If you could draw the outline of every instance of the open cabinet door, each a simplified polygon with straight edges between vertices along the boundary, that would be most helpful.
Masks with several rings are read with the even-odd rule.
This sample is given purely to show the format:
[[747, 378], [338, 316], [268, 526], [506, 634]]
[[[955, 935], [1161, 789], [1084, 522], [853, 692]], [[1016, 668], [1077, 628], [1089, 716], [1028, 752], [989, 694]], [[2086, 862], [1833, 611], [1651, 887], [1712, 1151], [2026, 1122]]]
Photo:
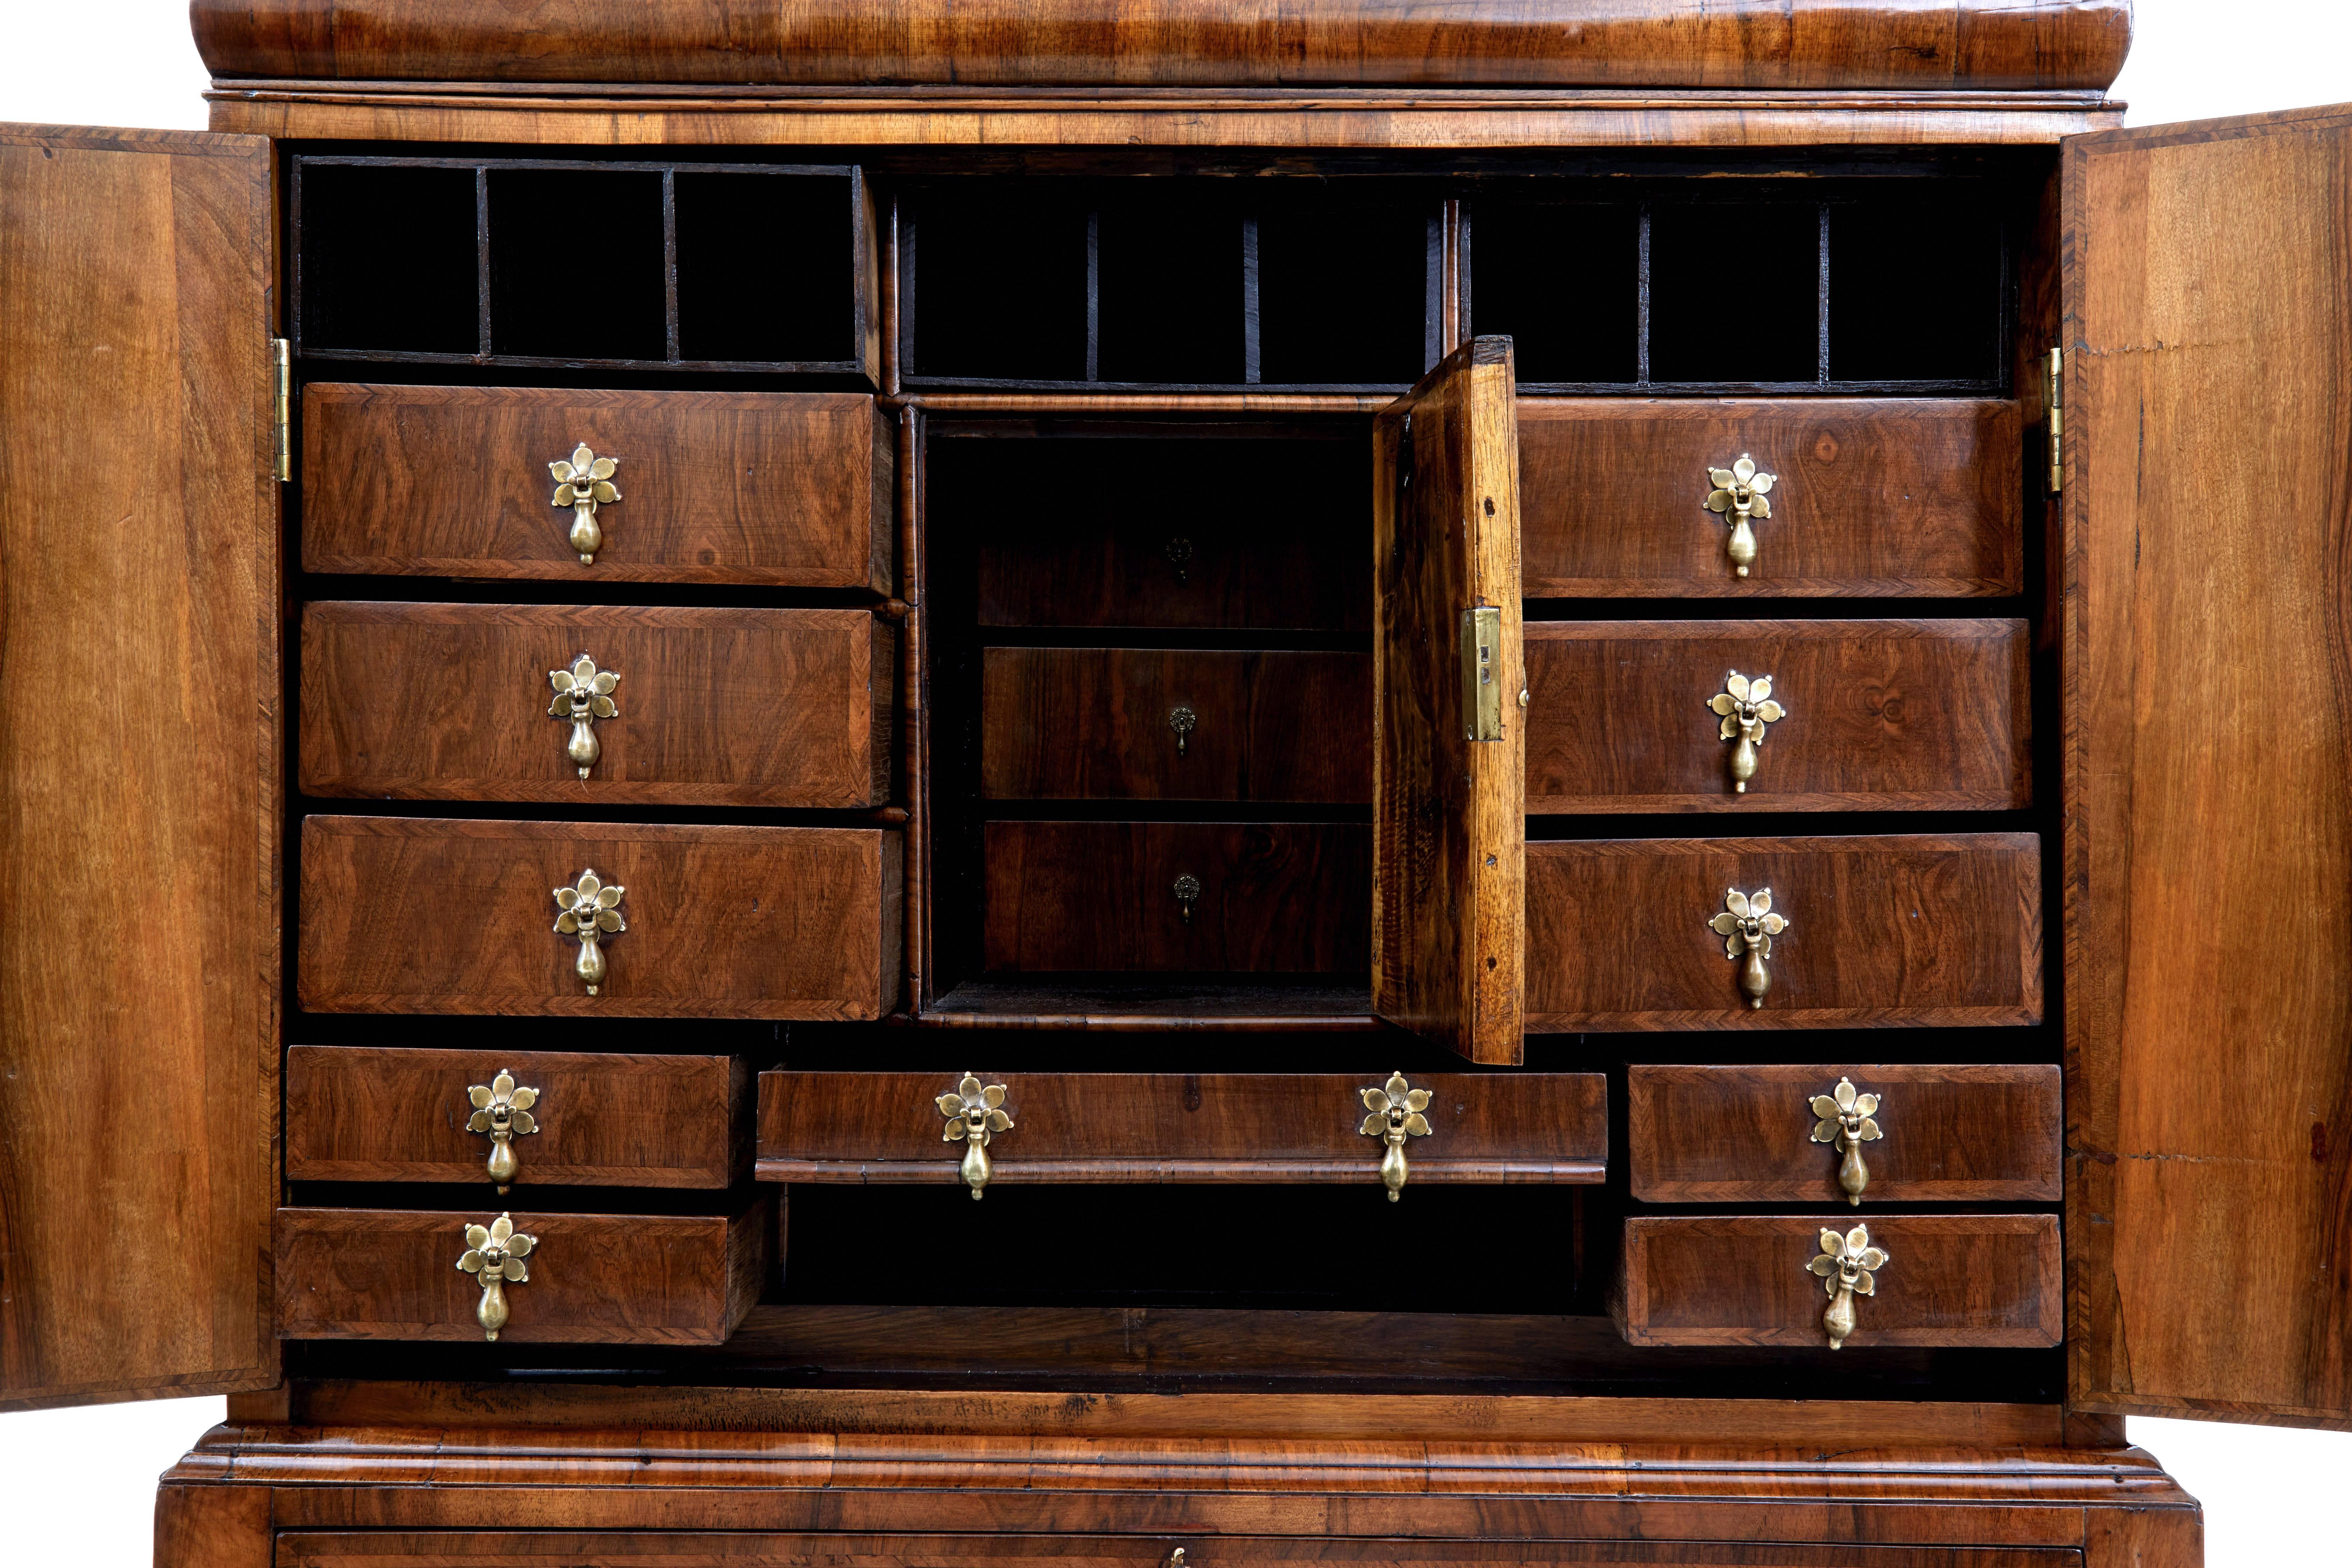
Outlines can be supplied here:
[[270, 353], [271, 159], [268, 140], [200, 133], [0, 128], [0, 1409], [268, 1386], [277, 1376], [268, 1275], [278, 1097], [278, 531]]
[[2064, 147], [2064, 732], [2070, 1394], [2085, 1409], [2319, 1426], [2352, 1425], [2352, 108], [2084, 135]]
[[1481, 1063], [1516, 1065], [1523, 1059], [1525, 693], [1521, 635], [1518, 467], [1512, 350], [1508, 338], [1480, 337], [1455, 351], [1375, 421], [1375, 744], [1371, 1003], [1374, 1013]]

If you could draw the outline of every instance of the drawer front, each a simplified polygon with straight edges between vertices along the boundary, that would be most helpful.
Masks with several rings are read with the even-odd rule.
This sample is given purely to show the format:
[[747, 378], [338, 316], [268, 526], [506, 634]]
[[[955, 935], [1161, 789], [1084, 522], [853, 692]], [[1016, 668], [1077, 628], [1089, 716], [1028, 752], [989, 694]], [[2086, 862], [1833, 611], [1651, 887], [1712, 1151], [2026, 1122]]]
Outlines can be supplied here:
[[[892, 591], [895, 433], [866, 395], [645, 392], [315, 384], [303, 393], [302, 562], [312, 572], [598, 581], [734, 583]], [[575, 509], [552, 505], [557, 484], [549, 468], [583, 445], [614, 460], [617, 501], [597, 506], [593, 522], [603, 537], [586, 564], [571, 540]]]
[[[1524, 589], [1528, 597], [1751, 595], [1860, 596], [2011, 595], [2022, 590], [2021, 418], [2012, 400], [1833, 399], [1675, 400], [1592, 398], [1518, 402]], [[1721, 514], [1706, 510], [1712, 468], [1728, 468], [1744, 454], [1776, 479], [1765, 500], [1771, 515], [1752, 523], [1757, 552], [1746, 576], [1737, 575], [1727, 548], [1733, 531]]]
[[[1389, 1100], [1386, 1070], [1353, 1075], [1066, 1073], [973, 1075], [1013, 1124], [989, 1136], [985, 1183], [1381, 1183], [1387, 1125], [1367, 1135], [1368, 1089]], [[1422, 1104], [1425, 1133], [1405, 1129], [1399, 1184], [1601, 1182], [1608, 1154], [1604, 1079], [1598, 1074], [1411, 1075], [1402, 1100]], [[776, 1182], [954, 1183], [971, 1179], [961, 1166], [966, 1142], [944, 1143], [940, 1096], [961, 1092], [961, 1075], [773, 1071], [760, 1077], [759, 1177]]]
[[[891, 782], [896, 630], [864, 610], [632, 608], [325, 602], [303, 609], [299, 756], [303, 790], [322, 796], [861, 807], [887, 799]], [[584, 656], [618, 680], [610, 698], [618, 713], [577, 723], [550, 711], [558, 700], [550, 677]]]
[[[519, 1185], [614, 1185], [673, 1188], [727, 1188], [748, 1163], [751, 1106], [748, 1068], [732, 1058], [296, 1046], [286, 1053], [286, 1172], [296, 1181], [494, 1183]], [[512, 1160], [512, 1170], [494, 1176], [488, 1165], [502, 1142]]]
[[1815, 1215], [1644, 1216], [1625, 1220], [1620, 1289], [1612, 1306], [1626, 1340], [1641, 1345], [1744, 1345], [1828, 1348], [1823, 1316], [1833, 1301], [1824, 1279], [1809, 1270], [1828, 1226], [1847, 1234], [1858, 1224], [1886, 1261], [1869, 1277], [1874, 1293], [1855, 1296], [1849, 1347], [2051, 1347], [2061, 1342], [2063, 1312], [2059, 1222], [2053, 1215], [1854, 1215], [1848, 1212]]
[[[1528, 705], [1526, 808], [1530, 814], [1598, 812], [2013, 809], [2030, 805], [2029, 629], [2022, 619], [1911, 621], [1529, 622], [1525, 628]], [[1731, 675], [1770, 680], [1769, 699], [1739, 703]], [[1726, 741], [1722, 730], [1747, 722], [1756, 733]]]
[[1836, 1126], [1819, 1142], [1813, 1099], [1835, 1094], [1841, 1080], [1878, 1102], [1858, 1147], [1863, 1207], [1880, 1201], [2059, 1202], [2063, 1110], [2060, 1070], [2055, 1065], [1836, 1065], [1822, 1066], [1633, 1066], [1627, 1070], [1628, 1140], [1633, 1197], [1654, 1203], [1844, 1202], [1851, 1195], [1839, 1178], [1845, 1156]]
[[[2020, 1024], [2041, 1020], [2040, 841], [2036, 835], [1988, 835], [1532, 842], [1526, 847], [1528, 1025], [1530, 1031]], [[1784, 927], [1761, 962], [1769, 987], [1756, 1007], [1742, 986], [1748, 958], [1727, 953], [1733, 939], [1711, 923], [1728, 913], [1727, 894], [1769, 891]]]
[[[988, 824], [984, 836], [984, 963], [992, 971], [1190, 971], [1283, 973], [1362, 973], [1369, 960], [1370, 830], [1359, 824], [998, 823]], [[1198, 884], [1190, 901], [1178, 897], [1180, 878]]]
[[1118, 799], [1366, 803], [1370, 799], [1371, 711], [1370, 655], [1329, 652], [1253, 652], [996, 647], [985, 650], [982, 666], [982, 795], [1001, 799]]
[[[767, 1194], [732, 1215], [714, 1216], [510, 1212], [511, 1229], [535, 1240], [522, 1266], [529, 1278], [501, 1283], [507, 1311], [499, 1341], [711, 1345], [722, 1343], [757, 1301], [777, 1221]], [[483, 1342], [483, 1286], [459, 1264], [470, 1248], [467, 1226], [489, 1226], [504, 1211], [493, 1203], [478, 1209], [446, 1211], [280, 1208], [274, 1225], [279, 1333], [284, 1338]]]
[[[872, 1020], [895, 1005], [899, 988], [900, 836], [882, 829], [624, 826], [319, 816], [302, 824], [299, 978], [301, 1005], [313, 1011]], [[562, 910], [552, 889], [574, 890], [591, 869], [606, 889], [623, 889], [614, 911], [626, 926], [598, 943], [605, 970], [593, 995], [581, 972], [584, 944], [552, 929]]]

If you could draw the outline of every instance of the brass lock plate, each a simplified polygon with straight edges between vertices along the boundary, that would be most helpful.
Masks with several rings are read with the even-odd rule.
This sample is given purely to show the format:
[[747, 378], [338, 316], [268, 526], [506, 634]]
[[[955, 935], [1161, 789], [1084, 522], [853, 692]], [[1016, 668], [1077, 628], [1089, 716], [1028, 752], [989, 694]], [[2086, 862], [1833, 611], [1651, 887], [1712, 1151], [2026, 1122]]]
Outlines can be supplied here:
[[1502, 739], [1501, 668], [1502, 658], [1502, 610], [1496, 606], [1474, 606], [1462, 611], [1460, 656], [1465, 739], [1474, 742], [1495, 742]]

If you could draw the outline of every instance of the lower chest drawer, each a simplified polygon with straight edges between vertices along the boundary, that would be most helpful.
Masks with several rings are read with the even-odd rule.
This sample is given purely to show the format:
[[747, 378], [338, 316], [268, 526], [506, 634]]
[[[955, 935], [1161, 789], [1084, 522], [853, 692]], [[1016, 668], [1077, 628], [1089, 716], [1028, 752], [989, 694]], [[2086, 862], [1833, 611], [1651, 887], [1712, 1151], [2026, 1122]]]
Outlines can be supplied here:
[[458, 1182], [530, 1185], [604, 1185], [676, 1188], [725, 1188], [749, 1165], [749, 1069], [733, 1058], [297, 1046], [287, 1051], [286, 1172], [293, 1181]]
[[704, 1345], [722, 1343], [756, 1302], [765, 1275], [776, 1213], [765, 1194], [725, 1215], [508, 1213], [491, 1206], [471, 1211], [280, 1208], [275, 1220], [278, 1333], [285, 1338], [547, 1342]]
[[1979, 835], [1530, 842], [1526, 848], [1527, 1026], [1530, 1031], [1953, 1025], [2022, 1025], [2041, 1019], [2040, 840], [2034, 835]]
[[[2050, 1347], [2061, 1342], [2063, 1307], [2059, 1221], [2051, 1215], [1832, 1215], [1643, 1216], [1626, 1219], [1614, 1312], [1626, 1340], [1637, 1345], [1829, 1346], [1842, 1284], [1852, 1313], [1845, 1341], [1856, 1346], [1963, 1347]], [[1842, 1272], [1841, 1264], [1875, 1252], [1875, 1267]]]
[[300, 1001], [313, 1011], [873, 1020], [894, 1006], [898, 989], [902, 862], [898, 834], [881, 829], [623, 826], [320, 816], [302, 824], [299, 952]]

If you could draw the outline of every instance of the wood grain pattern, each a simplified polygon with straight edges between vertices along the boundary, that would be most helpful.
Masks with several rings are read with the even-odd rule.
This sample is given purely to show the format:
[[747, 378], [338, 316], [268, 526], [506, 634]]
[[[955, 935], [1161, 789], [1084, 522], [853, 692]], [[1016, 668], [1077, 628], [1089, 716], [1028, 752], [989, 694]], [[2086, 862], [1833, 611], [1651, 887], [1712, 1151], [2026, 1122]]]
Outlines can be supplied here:
[[[594, 582], [727, 583], [892, 591], [895, 442], [868, 395], [599, 391], [517, 387], [399, 386], [316, 383], [301, 395], [302, 562], [306, 571]], [[605, 538], [593, 565], [583, 565], [566, 541], [572, 513], [553, 508], [548, 464], [583, 442], [620, 462], [615, 478], [623, 500], [598, 512]]]
[[[562, 802], [593, 811], [604, 803], [860, 807], [887, 800], [892, 785], [897, 630], [865, 610], [652, 608], [328, 602], [304, 605], [301, 620], [300, 779], [311, 795]], [[618, 718], [593, 725], [602, 752], [584, 781], [564, 752], [571, 725], [550, 716], [550, 672], [584, 653], [621, 677]]]
[[153, 1568], [273, 1568], [275, 1535], [271, 1523], [270, 1493], [262, 1488], [165, 1484], [158, 1489], [155, 1508]]
[[1325, 1033], [1386, 1034], [1388, 1026], [1369, 1013], [1369, 989], [1361, 976], [1320, 978], [1290, 976], [1271, 984], [1216, 976], [1096, 975], [1057, 982], [1015, 975], [967, 979], [939, 994], [914, 1022], [934, 1027], [1141, 1033], [1297, 1034]]
[[[1984, 620], [1530, 622], [1525, 627], [1528, 692], [1527, 810], [1530, 813], [2016, 809], [2032, 800], [2029, 632], [2024, 620]], [[1769, 726], [1746, 793], [1734, 793], [1718, 717], [1704, 706], [1732, 671], [1768, 676], [1788, 716]]]
[[666, 1188], [726, 1188], [749, 1164], [752, 1100], [749, 1071], [739, 1058], [385, 1047], [296, 1046], [287, 1051], [286, 1174], [293, 1181], [455, 1182], [494, 1187], [484, 1169], [491, 1141], [465, 1128], [474, 1108], [467, 1090], [506, 1072], [540, 1093], [531, 1111], [539, 1131], [513, 1141], [520, 1167], [511, 1185], [612, 1185]]
[[[1486, 336], [1459, 348], [1374, 423], [1373, 518], [1375, 576], [1371, 994], [1373, 1013], [1481, 1064], [1515, 1065], [1523, 1059], [1525, 720], [1515, 696], [1526, 690], [1520, 622], [1519, 458], [1510, 340]], [[1500, 652], [1493, 678], [1503, 694], [1499, 739], [1469, 741], [1459, 658], [1462, 617], [1473, 605], [1500, 608]]]
[[1827, 1342], [1820, 1321], [1830, 1301], [1822, 1280], [1806, 1270], [1823, 1227], [1867, 1224], [1872, 1243], [1887, 1252], [1889, 1264], [1875, 1275], [1876, 1293], [1857, 1300], [1857, 1327], [1845, 1344], [1848, 1352], [1877, 1346], [2053, 1346], [2060, 1342], [2063, 1313], [2059, 1223], [2054, 1215], [1865, 1215], [1857, 1220], [1849, 1213], [1817, 1215], [1643, 1216], [1625, 1220], [1622, 1276], [1613, 1309], [1627, 1340], [1636, 1345], [1770, 1345], [1819, 1348]]
[[[1370, 800], [1370, 660], [1361, 653], [992, 647], [982, 655], [981, 794], [990, 799], [1207, 800], [1349, 804]], [[1194, 715], [1181, 752], [1170, 718], [1180, 705]]]
[[[272, 166], [267, 143], [197, 133], [0, 129], [0, 1410], [261, 1386], [276, 1379], [264, 1224], [276, 1183], [279, 817], [278, 521], [268, 395]], [[111, 1259], [104, 1268], [76, 1266], [95, 1246]]]
[[[2352, 238], [2352, 112], [2337, 108], [2127, 132], [2075, 144], [2063, 163], [2068, 347], [2065, 599], [2069, 1100], [2072, 1397], [2093, 1409], [2352, 1427], [2352, 1056], [2346, 1047], [2352, 982], [2329, 919], [2352, 875], [2352, 651], [2346, 553], [2352, 516], [2343, 456], [2352, 446], [2352, 301], [2345, 287]], [[2262, 1136], [2232, 1107], [2255, 1084], [2268, 1110]]]
[[[1352, 1182], [1377, 1185], [1383, 1142], [1359, 1131], [1366, 1112], [1359, 1091], [1383, 1083], [1386, 1070], [1347, 1076], [1318, 1074], [981, 1073], [983, 1082], [1004, 1084], [1013, 1127], [992, 1142], [992, 1183]], [[771, 1071], [761, 1074], [757, 1175], [765, 1182], [958, 1183], [962, 1144], [943, 1144], [936, 1097], [955, 1088], [957, 1074]], [[1608, 1154], [1605, 1080], [1598, 1074], [1412, 1075], [1411, 1083], [1432, 1093], [1431, 1134], [1408, 1142], [1408, 1184], [1600, 1182]]]
[[[2040, 837], [2028, 833], [1756, 839], [1552, 841], [1528, 845], [1528, 1027], [1531, 1031], [2027, 1024], [2040, 1021], [2042, 1001]], [[1724, 939], [1706, 923], [1725, 908], [1726, 890], [1769, 889], [1790, 930], [1775, 939], [1769, 965], [1772, 986], [1760, 1010], [1748, 1007]]]
[[[899, 990], [901, 850], [895, 831], [856, 828], [685, 826], [312, 816], [302, 824], [299, 987], [303, 1006], [312, 1011], [869, 1020], [891, 1010]], [[587, 996], [573, 970], [578, 946], [551, 930], [558, 910], [551, 892], [590, 868], [626, 889], [621, 910], [629, 927], [605, 943], [609, 972], [599, 996]]]
[[[536, 1237], [527, 1280], [506, 1289], [511, 1318], [499, 1342], [721, 1344], [753, 1306], [766, 1269], [773, 1194], [762, 1194], [729, 1216], [510, 1213], [515, 1230]], [[275, 1226], [279, 1334], [292, 1339], [344, 1338], [481, 1342], [477, 1279], [454, 1267], [466, 1249], [465, 1228], [509, 1211], [492, 1197], [477, 1211], [279, 1208]]]
[[[977, 544], [978, 624], [1008, 627], [1073, 626], [1256, 629], [1364, 629], [1370, 615], [1370, 572], [1359, 547], [1361, 528], [1318, 530], [1296, 518], [1271, 528], [1261, 516], [1192, 510], [1181, 523], [1083, 509], [1045, 508], [1023, 518], [1020, 529], [992, 531]], [[1172, 539], [1189, 546], [1181, 572], [1167, 555]], [[937, 405], [969, 395], [921, 394], [925, 406]], [[1137, 398], [1121, 397], [1122, 412], [1136, 412]], [[1345, 398], [1347, 406], [1381, 400]]]
[[[983, 832], [983, 963], [989, 971], [1356, 973], [1365, 963], [1370, 842], [1363, 826], [1337, 824], [993, 822]], [[1171, 889], [1182, 874], [1196, 878], [1202, 888], [1188, 922]]]
[[[2002, 595], [2022, 589], [2021, 433], [2017, 404], [1991, 399], [1811, 399], [1528, 398], [1518, 403], [1523, 458], [1525, 590], [1530, 596], [1683, 597]], [[1745, 454], [1777, 477], [1769, 520], [1756, 524], [1759, 554], [1747, 579], [1735, 576], [1726, 556], [1727, 526], [1705, 508], [1709, 470]]]
[[2121, 66], [2131, 29], [2127, 0], [2068, 0], [2022, 10], [1997, 0], [1957, 0], [1926, 8], [1895, 0], [1777, 0], [1696, 11], [1664, 0], [1611, 0], [1583, 8], [1570, 27], [1549, 7], [1517, 0], [1431, 14], [1360, 0], [1168, 1], [1139, 15], [1107, 0], [1052, 0], [1011, 13], [939, 1], [888, 6], [856, 3], [748, 10], [716, 0], [584, 0], [556, 14], [483, 10], [457, 0], [197, 0], [191, 14], [199, 50], [215, 77], [618, 83], [1036, 83], [1257, 86], [1472, 83], [1518, 86], [1982, 89], [2105, 88]]
[[1846, 1078], [1862, 1092], [1880, 1094], [1882, 1137], [1862, 1147], [1870, 1173], [1862, 1211], [1882, 1202], [2055, 1202], [2060, 1199], [2063, 1123], [2060, 1070], [2053, 1065], [1972, 1065], [1673, 1066], [1635, 1064], [1627, 1068], [1628, 1149], [1632, 1196], [1650, 1203], [1847, 1203], [1836, 1178], [1841, 1156], [1834, 1147], [1811, 1142], [1811, 1100]]

